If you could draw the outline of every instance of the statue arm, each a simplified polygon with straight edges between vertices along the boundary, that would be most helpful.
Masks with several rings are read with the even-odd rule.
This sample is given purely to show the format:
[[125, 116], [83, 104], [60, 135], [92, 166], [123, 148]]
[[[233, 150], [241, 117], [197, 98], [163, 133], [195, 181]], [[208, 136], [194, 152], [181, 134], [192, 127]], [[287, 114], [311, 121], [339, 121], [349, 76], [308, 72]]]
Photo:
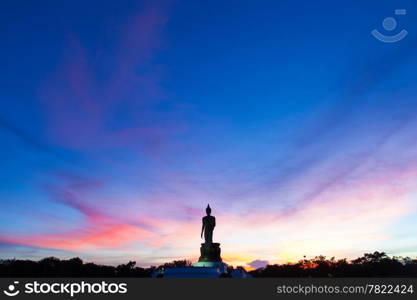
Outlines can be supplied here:
[[202, 225], [201, 234], [201, 238], [203, 237], [204, 227], [205, 227], [204, 224], [205, 226], [204, 221], [202, 221]]

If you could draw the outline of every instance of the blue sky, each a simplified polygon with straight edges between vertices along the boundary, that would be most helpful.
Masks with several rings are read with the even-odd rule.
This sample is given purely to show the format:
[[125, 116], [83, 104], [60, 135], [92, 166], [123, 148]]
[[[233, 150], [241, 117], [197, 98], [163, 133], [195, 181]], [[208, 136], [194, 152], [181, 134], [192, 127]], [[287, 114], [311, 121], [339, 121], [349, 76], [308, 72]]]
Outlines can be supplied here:
[[[78, 256], [89, 261], [117, 263], [132, 259], [145, 266], [180, 258], [195, 259], [198, 255], [200, 220], [209, 201], [218, 220], [214, 239], [221, 242], [225, 261], [243, 265], [255, 260], [291, 261], [307, 255], [354, 257], [368, 251], [381, 250], [390, 254], [416, 256], [417, 245], [412, 238], [416, 233], [416, 118], [417, 22], [415, 1], [122, 1], [63, 1], [2, 1], [1, 5], [0, 94], [1, 179], [0, 184], [0, 257], [39, 258], [49, 255], [64, 257]], [[405, 28], [409, 34], [398, 43], [382, 43], [370, 34], [374, 28], [390, 36]], [[381, 27], [385, 17], [395, 17], [399, 26], [391, 33]], [[394, 15], [395, 9], [407, 9], [407, 15]]]

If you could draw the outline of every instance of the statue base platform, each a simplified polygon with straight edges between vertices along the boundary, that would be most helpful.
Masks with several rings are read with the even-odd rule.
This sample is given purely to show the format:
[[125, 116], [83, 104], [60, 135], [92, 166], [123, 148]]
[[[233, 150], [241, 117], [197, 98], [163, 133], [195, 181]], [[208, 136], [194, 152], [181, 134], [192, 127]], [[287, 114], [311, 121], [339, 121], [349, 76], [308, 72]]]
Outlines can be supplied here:
[[200, 257], [198, 261], [199, 263], [202, 262], [217, 262], [221, 263], [222, 262], [221, 255], [220, 243], [202, 243], [200, 249]]
[[197, 262], [191, 267], [176, 267], [166, 268], [163, 270], [155, 271], [151, 276], [155, 278], [218, 278], [223, 277], [228, 273], [227, 265], [223, 263], [219, 262], [205, 263]]
[[227, 264], [226, 264], [222, 262], [197, 262], [193, 264], [192, 263], [192, 267], [197, 268], [209, 269], [217, 269], [221, 275], [222, 274], [227, 273]]

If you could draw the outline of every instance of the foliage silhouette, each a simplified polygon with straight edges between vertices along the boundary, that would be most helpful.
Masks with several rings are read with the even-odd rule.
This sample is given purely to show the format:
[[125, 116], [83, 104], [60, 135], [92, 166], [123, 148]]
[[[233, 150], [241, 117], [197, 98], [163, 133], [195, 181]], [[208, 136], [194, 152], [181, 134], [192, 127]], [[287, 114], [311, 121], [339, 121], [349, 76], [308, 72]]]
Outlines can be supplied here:
[[366, 253], [362, 256], [349, 262], [346, 258], [337, 260], [333, 257], [327, 260], [325, 256], [317, 256], [312, 259], [303, 259], [296, 263], [292, 263], [277, 265], [270, 265], [250, 272], [253, 277], [413, 277], [417, 276], [417, 259], [412, 259], [408, 257], [390, 257], [383, 252], [376, 252], [372, 253]]
[[[390, 257], [383, 252], [375, 252], [373, 253], [365, 253], [362, 257], [349, 261], [346, 259], [340, 259], [336, 260], [334, 257], [328, 259], [324, 256], [317, 256], [312, 259], [308, 259], [304, 258], [296, 263], [292, 263], [268, 265], [264, 268], [257, 269], [250, 272], [253, 277], [417, 277], [417, 259], [412, 259], [408, 257]], [[191, 262], [187, 260], [177, 260], [161, 265], [157, 267], [153, 266], [148, 268], [137, 267], [135, 261], [129, 261], [128, 263], [115, 266], [98, 265], [93, 263], [85, 263], [78, 257], [65, 260], [61, 260], [55, 257], [48, 257], [38, 261], [9, 259], [4, 260], [0, 260], [0, 277], [150, 277], [155, 270], [170, 267], [186, 267], [191, 266]]]

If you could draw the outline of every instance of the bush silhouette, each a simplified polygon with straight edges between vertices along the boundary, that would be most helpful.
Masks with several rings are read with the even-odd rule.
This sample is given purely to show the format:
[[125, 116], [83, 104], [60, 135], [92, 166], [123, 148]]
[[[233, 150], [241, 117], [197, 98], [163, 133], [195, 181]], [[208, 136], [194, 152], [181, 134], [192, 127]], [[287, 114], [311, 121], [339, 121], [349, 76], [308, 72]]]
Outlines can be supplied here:
[[264, 268], [259, 269], [249, 272], [255, 277], [413, 277], [417, 276], [417, 260], [406, 257], [390, 257], [383, 252], [376, 252], [372, 253], [366, 253], [362, 256], [349, 262], [346, 258], [337, 260], [333, 257], [327, 260], [325, 256], [317, 256], [312, 259], [304, 259], [292, 264], [281, 264], [269, 265]]
[[[417, 277], [417, 259], [413, 259], [408, 257], [389, 257], [385, 252], [374, 252], [372, 253], [365, 253], [362, 257], [349, 261], [346, 259], [340, 259], [336, 260], [334, 257], [328, 259], [324, 256], [317, 256], [312, 259], [308, 259], [304, 258], [296, 263], [276, 264], [267, 266], [250, 272], [253, 277]], [[170, 267], [187, 267], [191, 266], [191, 262], [187, 260], [177, 260], [163, 264], [157, 267], [153, 266], [148, 268], [137, 267], [135, 261], [129, 261], [128, 263], [115, 266], [98, 265], [93, 263], [85, 263], [78, 257], [65, 260], [61, 260], [55, 257], [48, 257], [38, 261], [10, 259], [0, 260], [0, 277], [150, 277], [155, 270]]]

